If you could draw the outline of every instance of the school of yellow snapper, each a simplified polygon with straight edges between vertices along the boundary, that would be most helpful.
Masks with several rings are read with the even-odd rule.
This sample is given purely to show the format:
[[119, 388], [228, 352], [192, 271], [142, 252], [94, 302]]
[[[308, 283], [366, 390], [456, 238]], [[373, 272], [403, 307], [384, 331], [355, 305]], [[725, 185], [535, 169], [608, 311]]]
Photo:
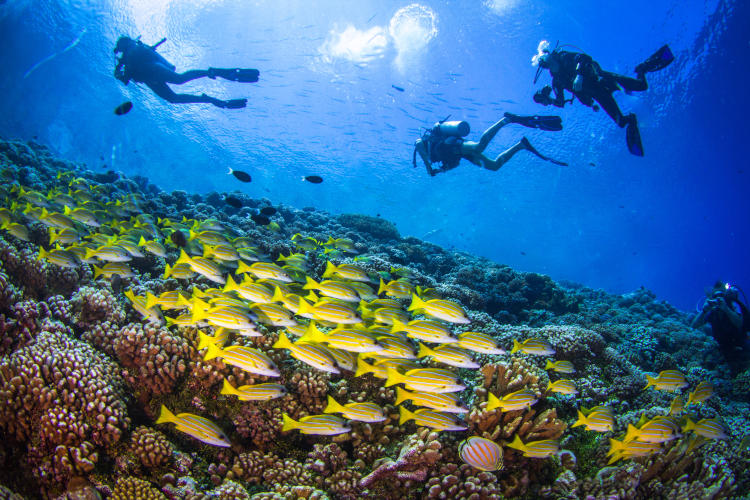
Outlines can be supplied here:
[[[390, 269], [398, 278], [387, 282], [380, 276], [377, 291], [373, 277], [356, 264], [357, 258], [336, 265], [329, 260], [319, 280], [307, 274], [308, 254], [321, 251], [327, 258], [356, 253], [350, 239], [329, 237], [324, 243], [298, 233], [291, 238], [298, 251], [272, 262], [245, 236], [233, 236], [218, 220], [156, 219], [142, 211], [143, 197], [133, 194], [105, 202], [109, 187], [73, 177], [72, 171], [57, 174], [61, 185], [45, 194], [13, 184], [0, 211], [0, 228], [15, 237], [29, 242], [29, 224], [40, 223], [49, 229], [49, 249], [39, 248], [39, 257], [54, 265], [71, 268], [91, 264], [95, 278], [134, 277], [128, 262], [147, 253], [168, 260], [168, 246], [180, 250], [175, 262], [165, 264], [164, 276], [186, 281], [202, 276], [216, 286], [202, 290], [194, 286], [191, 293], [181, 290], [137, 296], [130, 289], [123, 292], [143, 319], [176, 328], [190, 326], [205, 328], [213, 334], [201, 333], [198, 348], [205, 351], [204, 359], [221, 358], [224, 362], [256, 375], [277, 377], [281, 374], [273, 361], [259, 349], [230, 343], [235, 336], [262, 336], [258, 323], [278, 329], [279, 335], [273, 347], [314, 368], [332, 373], [351, 372], [357, 377], [369, 374], [384, 380], [384, 386], [398, 385], [395, 404], [399, 406], [400, 425], [414, 419], [416, 425], [439, 431], [463, 431], [468, 428], [458, 416], [470, 410], [457, 396], [466, 387], [452, 368], [479, 369], [471, 353], [499, 356], [505, 353], [489, 333], [466, 331], [455, 335], [450, 326], [471, 323], [461, 305], [441, 298], [435, 290], [411, 285], [408, 269]], [[682, 416], [686, 405], [700, 404], [713, 395], [713, 386], [704, 380], [689, 394], [687, 402], [676, 395], [668, 414], [629, 424], [622, 439], [610, 439], [609, 461], [652, 455], [665, 443], [692, 431], [690, 449], [709, 439], [726, 439], [725, 431], [717, 419], [692, 420]], [[283, 431], [297, 430], [304, 434], [333, 435], [350, 431], [348, 420], [375, 423], [386, 420], [383, 408], [372, 402], [341, 403], [329, 395], [324, 413], [295, 419], [283, 414]], [[174, 423], [177, 429], [207, 444], [224, 447], [232, 445], [223, 430], [206, 418], [188, 413], [174, 414], [163, 405], [157, 423]], [[494, 442], [474, 435], [458, 444], [462, 460], [480, 470], [497, 471], [503, 449]], [[267, 401], [287, 394], [282, 384], [265, 383], [235, 387], [225, 380], [221, 393], [247, 401]], [[523, 389], [502, 396], [488, 393], [487, 410], [513, 411], [528, 409], [539, 400], [533, 390]], [[614, 432], [614, 417], [611, 407], [580, 408], [574, 427], [583, 426], [587, 431]], [[558, 440], [523, 441], [517, 436], [506, 445], [532, 458], [546, 458], [559, 452]], [[654, 377], [648, 376], [646, 388], [678, 392], [688, 385], [682, 372], [667, 369]], [[514, 340], [511, 352], [537, 356], [554, 356], [555, 348], [543, 339]], [[548, 384], [547, 392], [577, 395], [575, 381], [562, 378]], [[545, 369], [562, 374], [576, 373], [570, 360], [547, 360]], [[448, 368], [424, 367], [419, 361], [427, 357]], [[411, 410], [402, 404], [407, 400], [417, 409]]]

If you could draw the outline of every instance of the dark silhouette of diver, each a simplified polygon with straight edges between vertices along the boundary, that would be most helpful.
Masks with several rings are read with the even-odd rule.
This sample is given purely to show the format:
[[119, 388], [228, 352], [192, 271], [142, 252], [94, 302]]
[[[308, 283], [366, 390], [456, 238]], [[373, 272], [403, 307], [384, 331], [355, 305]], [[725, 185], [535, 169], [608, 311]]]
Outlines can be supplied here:
[[166, 84], [182, 84], [195, 79], [205, 77], [213, 79], [219, 77], [228, 80], [240, 82], [257, 82], [259, 77], [259, 71], [255, 69], [227, 68], [210, 68], [206, 70], [192, 70], [181, 73], [175, 72], [175, 67], [159, 54], [155, 50], [167, 39], [163, 39], [153, 46], [149, 46], [138, 40], [134, 40], [126, 36], [121, 36], [118, 40], [114, 50], [115, 54], [122, 53], [117, 62], [115, 70], [115, 77], [127, 85], [130, 80], [146, 84], [155, 94], [171, 103], [210, 103], [218, 107], [234, 109], [246, 107], [247, 99], [220, 100], [204, 94], [199, 95], [181, 94], [176, 93]]
[[[663, 69], [673, 61], [674, 57], [668, 45], [664, 45], [645, 61], [634, 68], [638, 78], [634, 78], [603, 70], [588, 54], [563, 50], [559, 48], [550, 51], [548, 42], [542, 41], [539, 45], [537, 53], [532, 60], [533, 65], [538, 65], [535, 84], [543, 68], [548, 69], [552, 77], [552, 85], [545, 86], [534, 94], [534, 101], [545, 106], [551, 104], [562, 108], [567, 101], [573, 103], [573, 99], [565, 100], [565, 90], [570, 91], [581, 103], [598, 111], [599, 107], [594, 102], [598, 103], [620, 128], [626, 127], [626, 138], [629, 151], [636, 156], [644, 156], [636, 115], [632, 113], [624, 116], [612, 94], [618, 90], [623, 90], [627, 93], [645, 91], [648, 87], [645, 74]], [[550, 96], [554, 89], [555, 99]]]
[[692, 326], [697, 328], [705, 323], [710, 323], [712, 335], [719, 345], [720, 350], [734, 374], [742, 370], [748, 359], [748, 352], [750, 348], [747, 344], [750, 327], [750, 310], [746, 304], [739, 300], [737, 288], [720, 281], [715, 284], [700, 313], [693, 321]]
[[[519, 151], [526, 150], [547, 161], [564, 166], [568, 164], [547, 157], [538, 152], [525, 137], [494, 159], [489, 158], [482, 153], [499, 130], [507, 124], [516, 123], [532, 128], [551, 131], [557, 131], [562, 130], [561, 118], [557, 116], [520, 116], [509, 113], [505, 113], [503, 118], [486, 130], [478, 142], [465, 141], [463, 137], [469, 134], [470, 128], [469, 123], [462, 121], [440, 121], [427, 131], [416, 141], [414, 150], [413, 163], [415, 168], [417, 153], [421, 158], [429, 175], [434, 176], [438, 173], [445, 172], [458, 166], [462, 158], [467, 160], [476, 165], [494, 171], [499, 169]], [[433, 168], [433, 163], [442, 163], [441, 168]]]

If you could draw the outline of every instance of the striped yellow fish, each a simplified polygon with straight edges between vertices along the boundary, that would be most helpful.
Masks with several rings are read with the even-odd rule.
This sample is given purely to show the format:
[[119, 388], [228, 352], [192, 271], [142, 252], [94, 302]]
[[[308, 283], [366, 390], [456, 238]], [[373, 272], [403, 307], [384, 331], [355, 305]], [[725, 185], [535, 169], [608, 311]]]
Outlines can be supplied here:
[[120, 246], [109, 245], [105, 246], [101, 246], [96, 249], [87, 249], [85, 255], [87, 259], [94, 257], [102, 261], [115, 262], [127, 262], [132, 260], [133, 258], [127, 250]]
[[223, 289], [224, 292], [234, 292], [245, 300], [256, 303], [269, 303], [273, 301], [273, 291], [262, 283], [256, 283], [246, 280], [238, 284], [234, 280], [231, 275], [226, 278], [226, 283]]
[[156, 323], [160, 326], [166, 324], [163, 316], [159, 310], [155, 308], [150, 308], [146, 307], [146, 300], [145, 296], [136, 296], [132, 290], [128, 290], [123, 293], [130, 301], [134, 309], [143, 317], [148, 320]]
[[257, 319], [259, 322], [273, 326], [281, 326], [286, 327], [295, 325], [297, 323], [292, 316], [291, 312], [278, 304], [270, 303], [264, 304], [258, 303], [251, 306], [252, 311], [257, 315]]
[[416, 357], [421, 358], [431, 355], [434, 360], [454, 367], [475, 369], [481, 366], [474, 361], [468, 353], [460, 348], [450, 345], [441, 345], [433, 349], [424, 344], [420, 344], [419, 351]]
[[700, 420], [697, 423], [688, 418], [683, 430], [685, 432], [691, 431], [698, 435], [708, 439], [720, 440], [729, 439], [724, 428], [719, 422], [717, 418], [708, 418]]
[[443, 413], [424, 408], [417, 409], [413, 413], [403, 406], [399, 406], [399, 412], [400, 416], [399, 421], [399, 426], [410, 420], [414, 420], [417, 425], [427, 427], [435, 430], [458, 431], [462, 431], [468, 429], [462, 420], [456, 418], [454, 414], [447, 413]]
[[226, 279], [223, 277], [223, 273], [220, 267], [211, 260], [200, 257], [191, 257], [183, 250], [181, 250], [180, 257], [176, 260], [175, 265], [184, 264], [189, 265], [192, 270], [199, 274], [216, 283], [222, 284], [226, 283]]
[[354, 328], [346, 328], [338, 327], [326, 333], [324, 333], [315, 327], [314, 322], [311, 322], [305, 335], [298, 340], [301, 342], [308, 342], [323, 343], [330, 347], [358, 353], [383, 351], [383, 347], [379, 343], [374, 336], [367, 331]]
[[394, 369], [388, 368], [386, 372], [387, 374], [386, 387], [401, 383], [411, 390], [440, 393], [453, 392], [458, 392], [464, 390], [466, 386], [459, 381], [454, 373], [447, 370], [432, 368], [425, 368], [410, 370], [403, 375]]
[[586, 430], [601, 432], [606, 432], [614, 430], [614, 420], [613, 415], [609, 412], [603, 411], [590, 413], [586, 415], [579, 410], [578, 413], [578, 419], [571, 427], [585, 426]]
[[323, 347], [315, 344], [299, 343], [292, 343], [282, 331], [277, 341], [272, 347], [279, 349], [289, 349], [292, 356], [302, 362], [320, 370], [332, 373], [340, 373], [340, 372], [334, 359], [328, 351]]
[[531, 441], [524, 443], [516, 433], [512, 442], [505, 445], [509, 447], [521, 451], [524, 456], [532, 458], [547, 458], [558, 453], [559, 451], [559, 441], [550, 439], [546, 440]]
[[101, 268], [95, 265], [93, 266], [94, 270], [94, 280], [100, 276], [103, 276], [110, 279], [113, 275], [118, 275], [122, 278], [126, 278], [136, 276], [127, 263], [122, 262], [106, 262]]
[[206, 230], [197, 232], [190, 228], [189, 233], [189, 240], [193, 240], [197, 239], [204, 245], [228, 245], [229, 243], [226, 237], [222, 234], [218, 232], [211, 230]]
[[377, 352], [377, 358], [384, 358], [389, 357], [407, 359], [416, 359], [416, 355], [413, 344], [409, 340], [389, 335], [387, 336], [381, 336], [377, 337], [377, 342], [383, 348]]
[[241, 260], [236, 271], [237, 274], [249, 273], [261, 279], [271, 279], [283, 282], [293, 282], [292, 278], [280, 267], [274, 263], [264, 262], [255, 262], [249, 266], [242, 261]]
[[478, 353], [496, 355], [503, 354], [507, 351], [498, 347], [497, 342], [489, 335], [485, 333], [467, 331], [458, 335], [458, 339], [456, 343], [459, 347]]
[[149, 292], [146, 293], [146, 307], [149, 309], [158, 305], [161, 309], [166, 310], [184, 309], [186, 307], [185, 302], [190, 306], [189, 297], [186, 292], [177, 290], [175, 291], [169, 291], [161, 293], [158, 297]]
[[673, 416], [683, 412], [685, 404], [684, 401], [680, 395], [677, 395], [672, 401], [670, 405], [669, 414], [671, 416]]
[[24, 241], [29, 241], [29, 237], [28, 228], [20, 223], [10, 222], [5, 222], [0, 228], [7, 231], [12, 235], [17, 238]]
[[461, 442], [458, 446], [459, 457], [467, 464], [479, 470], [486, 471], [493, 471], [500, 470], [503, 465], [503, 450], [498, 444], [490, 440], [481, 437], [473, 436]]
[[367, 283], [360, 281], [346, 281], [345, 284], [355, 290], [359, 296], [361, 300], [365, 301], [370, 300], [377, 298], [372, 287], [370, 287]]
[[205, 244], [203, 256], [205, 258], [213, 258], [225, 262], [231, 262], [238, 261], [240, 257], [236, 249], [232, 246], [228, 244], [223, 244], [213, 245]]
[[72, 209], [67, 205], [63, 207], [63, 214], [69, 217], [74, 220], [79, 222], [87, 226], [94, 227], [100, 227], [101, 225], [95, 214], [91, 211], [85, 208], [79, 207]]
[[43, 224], [49, 227], [75, 229], [75, 222], [69, 217], [61, 213], [55, 212], [48, 212], [46, 208], [43, 208], [39, 217], [39, 221]]
[[690, 392], [688, 396], [687, 404], [695, 404], [702, 403], [708, 399], [712, 396], [714, 391], [712, 384], [706, 381], [701, 381], [696, 387], [694, 391]]
[[72, 252], [60, 249], [53, 249], [48, 252], [42, 247], [40, 247], [37, 261], [43, 259], [50, 263], [63, 268], [74, 268], [78, 267], [78, 260]]
[[162, 404], [160, 415], [156, 421], [157, 424], [164, 423], [172, 423], [176, 424], [176, 429], [189, 435], [194, 438], [211, 445], [221, 447], [230, 447], [231, 443], [223, 431], [215, 424], [206, 418], [196, 415], [188, 413], [183, 413], [175, 415]]
[[[286, 293], [276, 284], [272, 298], [272, 302], [280, 302], [284, 308], [297, 315], [301, 303], [308, 300], [313, 300], [317, 302], [317, 298], [312, 292], [305, 298], [293, 293]], [[312, 314], [306, 314], [302, 317], [312, 317]]]
[[520, 351], [526, 353], [526, 354], [542, 356], [556, 354], [554, 349], [546, 340], [535, 338], [525, 339], [521, 344], [516, 340], [513, 341], [513, 346], [510, 352], [513, 353]]
[[578, 394], [575, 384], [572, 380], [566, 379], [561, 379], [554, 382], [551, 381], [549, 382], [546, 390], [549, 392], [553, 392], [568, 395], [573, 395]]
[[137, 245], [143, 247], [150, 253], [159, 257], [166, 258], [167, 254], [166, 249], [159, 241], [153, 240], [147, 241], [142, 235]]
[[345, 301], [350, 302], [359, 302], [360, 298], [356, 290], [347, 284], [339, 281], [327, 280], [322, 281], [319, 283], [308, 276], [306, 276], [306, 283], [303, 287], [303, 289], [310, 290], [318, 290], [323, 295]]
[[409, 314], [399, 308], [387, 307], [381, 307], [369, 312], [366, 316], [363, 311], [363, 317], [384, 325], [393, 325], [397, 323], [403, 324], [409, 321]]
[[165, 268], [165, 272], [162, 278], [167, 279], [171, 277], [181, 279], [189, 279], [194, 277], [197, 273], [187, 264], [175, 264], [173, 267], [166, 263]]
[[73, 244], [79, 242], [80, 236], [76, 230], [67, 228], [58, 229], [50, 227], [49, 229], [50, 239], [50, 246], [56, 243], [60, 244], [67, 245]]
[[[229, 339], [229, 329], [222, 328], [218, 328], [213, 336], [209, 336], [201, 331], [198, 332], [199, 336], [199, 342], [197, 348], [199, 350], [206, 349], [209, 345], [213, 344], [222, 349]], [[170, 324], [170, 318], [167, 318], [167, 323]]]
[[327, 405], [324, 410], [324, 413], [339, 413], [346, 418], [350, 420], [373, 423], [378, 422], [383, 422], [386, 418], [383, 409], [375, 403], [367, 402], [357, 402], [341, 405], [329, 395], [327, 398]]
[[239, 330], [255, 330], [255, 325], [250, 315], [243, 310], [231, 307], [212, 307], [208, 309], [203, 309], [199, 307], [193, 307], [192, 311], [193, 317], [193, 322], [196, 323], [206, 320], [209, 324], [216, 326]]
[[677, 370], [665, 370], [660, 372], [656, 378], [646, 374], [647, 384], [644, 388], [644, 390], [652, 386], [658, 390], [673, 392], [681, 390], [683, 388], [689, 386], [683, 374]]
[[679, 426], [671, 419], [667, 417], [657, 417], [644, 423], [638, 428], [629, 423], [624, 440], [625, 443], [636, 440], [648, 443], [663, 443], [681, 437], [679, 430]]
[[349, 371], [354, 372], [357, 366], [357, 357], [356, 353], [339, 349], [332, 348], [328, 346], [325, 346], [325, 350], [334, 360], [338, 368]]
[[370, 282], [370, 278], [364, 270], [356, 265], [343, 263], [337, 266], [330, 261], [326, 262], [326, 268], [322, 276], [323, 278], [338, 277], [345, 280], [366, 282]]
[[251, 385], [246, 385], [235, 388], [225, 379], [220, 393], [226, 395], [234, 395], [238, 397], [240, 401], [267, 401], [287, 395], [287, 390], [283, 385], [270, 383], [266, 383]]
[[362, 320], [353, 309], [344, 303], [327, 300], [321, 300], [312, 305], [306, 302], [300, 302], [300, 306], [296, 314], [300, 315], [311, 314], [313, 319], [321, 321], [327, 321], [339, 324], [354, 324], [362, 322]]
[[538, 401], [535, 393], [528, 389], [523, 389], [507, 394], [500, 398], [490, 392], [488, 395], [487, 411], [491, 411], [499, 407], [503, 412], [520, 410], [529, 408]]
[[284, 413], [283, 420], [282, 432], [293, 430], [299, 430], [302, 434], [319, 435], [334, 435], [348, 432], [351, 428], [347, 426], [345, 420], [336, 416], [327, 414], [319, 415], [312, 415], [303, 417], [296, 421]]
[[623, 458], [627, 458], [648, 456], [660, 450], [662, 445], [659, 443], [647, 443], [639, 441], [632, 441], [626, 442], [610, 439], [610, 448], [607, 455], [611, 457], [608, 464], [614, 463]]
[[418, 310], [422, 311], [427, 315], [450, 323], [463, 324], [468, 324], [470, 321], [461, 306], [451, 301], [439, 299], [434, 299], [423, 301], [417, 294], [412, 294], [412, 301], [407, 310], [412, 311]]
[[556, 372], [560, 373], [571, 374], [576, 372], [575, 368], [571, 362], [566, 360], [561, 360], [553, 362], [549, 360], [547, 360], [545, 367], [546, 370], [552, 370]]
[[379, 288], [377, 294], [379, 295], [385, 293], [386, 295], [400, 299], [406, 299], [410, 298], [414, 290], [412, 285], [408, 281], [395, 280], [385, 283], [381, 277]]
[[469, 409], [458, 397], [457, 393], [445, 393], [441, 394], [435, 393], [414, 391], [410, 392], [398, 386], [396, 392], [396, 400], [395, 404], [399, 404], [410, 399], [414, 405], [437, 410], [442, 412], [455, 413], [468, 413]]
[[405, 324], [401, 322], [394, 322], [391, 332], [406, 332], [408, 337], [415, 339], [433, 343], [452, 343], [457, 341], [458, 339], [452, 336], [451, 332], [443, 325], [437, 322], [428, 320], [414, 320]]
[[224, 363], [234, 366], [253, 374], [274, 377], [280, 376], [280, 372], [274, 362], [265, 354], [257, 349], [239, 345], [230, 346], [223, 349], [214, 344], [209, 344], [206, 348], [207, 350], [203, 360], [207, 361], [221, 356]]

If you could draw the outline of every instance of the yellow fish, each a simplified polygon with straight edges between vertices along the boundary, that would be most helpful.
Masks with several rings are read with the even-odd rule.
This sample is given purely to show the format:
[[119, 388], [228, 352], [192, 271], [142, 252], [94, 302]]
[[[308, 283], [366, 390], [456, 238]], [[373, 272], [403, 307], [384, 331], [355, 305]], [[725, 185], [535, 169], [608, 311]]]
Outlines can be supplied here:
[[468, 324], [470, 321], [461, 306], [453, 302], [440, 299], [433, 299], [425, 301], [421, 300], [418, 295], [412, 293], [412, 304], [408, 307], [408, 311], [420, 310], [428, 315], [451, 323], [462, 324]]
[[156, 422], [157, 424], [164, 423], [174, 423], [179, 431], [183, 432], [198, 440], [210, 445], [222, 447], [230, 447], [231, 443], [223, 431], [215, 424], [206, 418], [196, 415], [188, 413], [183, 413], [175, 415], [162, 405], [160, 415]]

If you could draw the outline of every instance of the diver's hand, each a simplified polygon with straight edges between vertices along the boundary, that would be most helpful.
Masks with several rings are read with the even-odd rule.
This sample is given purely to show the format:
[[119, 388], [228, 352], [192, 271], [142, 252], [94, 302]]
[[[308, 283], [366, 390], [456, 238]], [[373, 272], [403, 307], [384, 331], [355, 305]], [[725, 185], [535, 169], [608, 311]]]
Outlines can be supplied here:
[[573, 82], [573, 91], [575, 92], [579, 92], [582, 90], [583, 86], [583, 79], [582, 75], [578, 74], [575, 78]]

